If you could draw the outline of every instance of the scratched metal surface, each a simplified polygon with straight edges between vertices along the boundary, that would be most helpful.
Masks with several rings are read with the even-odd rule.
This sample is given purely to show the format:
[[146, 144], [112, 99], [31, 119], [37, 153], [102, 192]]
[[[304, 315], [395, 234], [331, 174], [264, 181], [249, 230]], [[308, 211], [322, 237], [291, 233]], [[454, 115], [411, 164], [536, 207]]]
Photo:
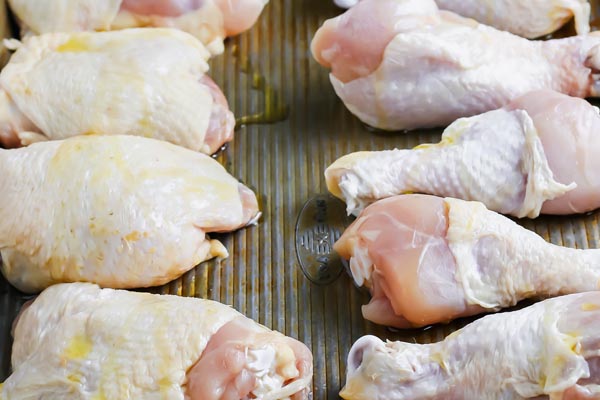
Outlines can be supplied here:
[[[395, 333], [367, 322], [361, 317], [360, 306], [368, 301], [368, 296], [355, 288], [344, 272], [331, 285], [315, 286], [302, 274], [296, 257], [295, 240], [296, 219], [305, 202], [317, 194], [327, 192], [322, 171], [337, 158], [352, 151], [411, 147], [419, 143], [438, 141], [440, 130], [397, 134], [371, 133], [353, 117], [336, 97], [329, 83], [327, 72], [313, 61], [309, 51], [310, 38], [324, 20], [341, 12], [325, 0], [271, 0], [257, 25], [249, 32], [227, 42], [225, 54], [213, 60], [211, 75], [223, 89], [235, 113], [248, 123], [238, 128], [235, 141], [217, 157], [230, 171], [257, 192], [264, 216], [258, 225], [233, 234], [220, 236], [232, 255], [224, 261], [204, 263], [177, 280], [154, 291], [214, 299], [230, 305], [264, 325], [300, 339], [313, 350], [315, 370], [313, 388], [313, 399], [335, 399], [344, 381], [346, 356], [352, 343], [364, 334], [374, 334], [383, 338], [420, 342], [436, 341], [470, 321], [463, 320], [429, 329]], [[583, 248], [594, 248], [600, 245], [599, 212], [566, 218], [543, 218], [521, 222], [555, 244]], [[21, 304], [28, 299], [0, 279], [0, 381], [8, 375], [10, 360], [10, 328]], [[268, 124], [259, 121], [281, 120]]]

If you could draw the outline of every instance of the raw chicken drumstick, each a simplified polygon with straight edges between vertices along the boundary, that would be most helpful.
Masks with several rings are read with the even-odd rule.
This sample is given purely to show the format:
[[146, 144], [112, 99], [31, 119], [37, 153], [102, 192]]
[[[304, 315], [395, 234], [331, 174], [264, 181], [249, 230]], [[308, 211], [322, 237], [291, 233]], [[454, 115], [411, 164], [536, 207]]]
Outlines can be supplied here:
[[12, 358], [13, 373], [0, 387], [0, 399], [168, 399], [172, 400], [307, 399], [312, 375], [312, 355], [305, 345], [296, 340], [261, 326], [228, 306], [208, 300], [103, 289], [91, 284], [75, 283], [56, 285], [46, 290], [29, 306], [22, 311], [15, 325]]
[[37, 141], [89, 134], [126, 134], [156, 138], [206, 153], [213, 153], [233, 138], [234, 118], [221, 91], [206, 74], [208, 53], [201, 43], [186, 33], [171, 29], [132, 29], [113, 32], [89, 33], [57, 33], [28, 38], [18, 45], [18, 49], [0, 75], [0, 146], [13, 147]]
[[418, 327], [512, 306], [527, 298], [540, 298], [600, 289], [600, 249], [583, 250], [556, 246], [505, 217], [486, 209], [481, 203], [423, 195], [403, 195], [379, 201], [366, 208], [336, 243], [334, 247], [342, 258], [349, 260], [350, 269], [356, 285], [368, 287], [372, 295], [370, 303], [362, 308], [363, 317], [376, 323], [402, 328]]
[[451, 11], [463, 16], [468, 17], [501, 30], [508, 31], [517, 35], [533, 39], [549, 34], [557, 30], [574, 18], [577, 35], [587, 34], [590, 30], [589, 24], [591, 8], [588, 0], [531, 0], [525, 2], [521, 0], [435, 0], [440, 9]]
[[332, 70], [330, 78], [336, 92], [348, 108], [366, 124], [386, 130], [397, 130], [444, 126], [461, 117], [471, 116], [501, 107], [523, 94], [537, 89], [550, 89], [578, 97], [596, 96], [600, 91], [596, 78], [600, 64], [600, 33], [563, 39], [544, 41], [531, 41], [475, 22], [452, 13], [438, 10], [433, 0], [364, 0], [340, 16], [325, 22], [313, 39], [312, 52], [318, 62]]
[[589, 292], [547, 300], [518, 311], [487, 316], [450, 335], [442, 342], [424, 345], [400, 342], [384, 342], [373, 336], [363, 336], [351, 348], [348, 358], [346, 385], [340, 394], [346, 400], [518, 400], [525, 399], [588, 400], [600, 398], [600, 292]]
[[[531, 0], [525, 2], [521, 0], [434, 0], [440, 9], [451, 11], [463, 16], [468, 17], [501, 30], [508, 31], [517, 35], [533, 39], [556, 31], [571, 19], [575, 18], [575, 27], [578, 34], [584, 34], [589, 33], [590, 5], [588, 0]], [[348, 8], [358, 3], [359, 0], [334, 0], [337, 5], [344, 8]]]
[[540, 213], [553, 214], [566, 214], [586, 212], [600, 207], [600, 116], [597, 109], [584, 100], [549, 91], [536, 91], [520, 97], [504, 108], [473, 117], [459, 119], [446, 129], [439, 143], [418, 146], [411, 150], [397, 150], [374, 152], [357, 152], [338, 159], [325, 172], [328, 188], [335, 195], [346, 201], [349, 212], [357, 213], [365, 206], [378, 199], [409, 192], [424, 193], [484, 202], [489, 209], [514, 216], [536, 218]]
[[37, 292], [55, 283], [84, 281], [97, 283], [104, 287], [131, 288], [161, 285], [175, 279], [201, 262], [216, 256], [227, 256], [227, 251], [219, 241], [207, 238], [206, 233], [231, 231], [253, 223], [258, 213], [257, 201], [253, 192], [227, 173], [221, 165], [211, 157], [164, 142], [139, 136], [80, 136], [66, 140], [45, 142], [14, 150], [0, 150], [0, 251], [3, 275], [19, 289], [26, 292]]
[[26, 33], [31, 30], [34, 34], [119, 29], [137, 27], [170, 27], [180, 29], [192, 34], [202, 41], [213, 55], [223, 52], [223, 41], [226, 37], [235, 35], [251, 28], [258, 18], [268, 0], [43, 0], [9, 0], [10, 6]]

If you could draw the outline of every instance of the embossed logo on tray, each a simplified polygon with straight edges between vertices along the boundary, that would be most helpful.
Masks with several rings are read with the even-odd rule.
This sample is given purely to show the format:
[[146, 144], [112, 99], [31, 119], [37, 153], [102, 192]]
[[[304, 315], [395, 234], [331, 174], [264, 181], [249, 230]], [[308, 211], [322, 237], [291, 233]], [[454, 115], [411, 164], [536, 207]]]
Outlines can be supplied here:
[[345, 212], [345, 204], [338, 199], [330, 195], [316, 195], [305, 203], [298, 217], [296, 228], [296, 250], [299, 263], [302, 270], [306, 277], [314, 283], [321, 285], [329, 284], [336, 280], [343, 269], [343, 265], [339, 257], [333, 248], [334, 243], [338, 240], [351, 221]]

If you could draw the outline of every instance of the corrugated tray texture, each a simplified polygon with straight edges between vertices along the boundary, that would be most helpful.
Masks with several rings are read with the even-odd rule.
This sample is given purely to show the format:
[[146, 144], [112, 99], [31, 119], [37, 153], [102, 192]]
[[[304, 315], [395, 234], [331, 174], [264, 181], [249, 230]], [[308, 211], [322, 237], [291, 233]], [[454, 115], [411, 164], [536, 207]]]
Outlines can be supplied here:
[[[353, 341], [365, 334], [373, 334], [390, 339], [423, 342], [437, 341], [470, 321], [460, 320], [448, 325], [397, 333], [364, 321], [359, 308], [368, 301], [368, 296], [354, 287], [350, 278], [344, 273], [330, 286], [316, 286], [303, 276], [295, 254], [295, 222], [304, 203], [314, 195], [327, 192], [322, 171], [337, 158], [352, 151], [411, 147], [421, 143], [439, 141], [441, 130], [394, 134], [371, 132], [349, 113], [335, 95], [328, 80], [328, 72], [313, 61], [309, 48], [311, 37], [324, 20], [341, 12], [327, 0], [271, 0], [258, 23], [252, 30], [227, 42], [225, 53], [212, 61], [210, 75], [221, 86], [240, 122], [235, 139], [217, 158], [236, 176], [257, 192], [263, 215], [258, 225], [232, 234], [219, 236], [231, 253], [227, 260], [206, 262], [172, 283], [152, 291], [213, 299], [231, 305], [248, 316], [271, 328], [300, 339], [313, 350], [315, 369], [313, 395], [314, 399], [337, 398], [344, 381], [346, 356]], [[599, 248], [598, 211], [587, 215], [519, 221], [555, 244], [581, 248]], [[0, 277], [0, 380], [8, 377], [10, 360], [10, 328], [18, 309], [28, 297], [20, 294]], [[271, 119], [280, 121], [267, 124], [259, 122]]]

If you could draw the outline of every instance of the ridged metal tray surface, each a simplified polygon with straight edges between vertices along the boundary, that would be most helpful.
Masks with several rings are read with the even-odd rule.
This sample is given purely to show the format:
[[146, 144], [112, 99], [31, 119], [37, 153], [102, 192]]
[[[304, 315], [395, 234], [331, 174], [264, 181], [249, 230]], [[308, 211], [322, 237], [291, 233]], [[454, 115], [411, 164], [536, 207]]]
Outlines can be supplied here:
[[[216, 157], [235, 176], [255, 190], [258, 195], [263, 216], [258, 225], [235, 233], [219, 236], [230, 252], [230, 258], [203, 263], [174, 282], [151, 291], [212, 299], [231, 305], [241, 312], [267, 326], [299, 339], [311, 347], [314, 357], [313, 399], [335, 399], [344, 383], [346, 356], [353, 342], [364, 334], [373, 334], [383, 338], [425, 343], [439, 340], [471, 320], [465, 319], [427, 329], [397, 332], [366, 322], [361, 315], [360, 306], [368, 302], [368, 295], [356, 289], [348, 275], [343, 272], [333, 283], [323, 286], [315, 285], [302, 274], [296, 255], [296, 220], [305, 203], [315, 195], [327, 193], [322, 171], [338, 157], [353, 151], [412, 147], [421, 143], [438, 141], [442, 130], [434, 130], [395, 134], [371, 132], [349, 113], [335, 95], [328, 79], [328, 72], [314, 61], [310, 53], [310, 40], [324, 20], [341, 12], [329, 0], [271, 0], [256, 26], [251, 31], [227, 41], [225, 53], [212, 61], [210, 74], [223, 90], [239, 122], [235, 140]], [[547, 217], [519, 222], [556, 244], [580, 248], [600, 248], [599, 212], [573, 217]], [[11, 325], [20, 307], [28, 298], [11, 287], [4, 279], [0, 277], [0, 382], [10, 373]]]

